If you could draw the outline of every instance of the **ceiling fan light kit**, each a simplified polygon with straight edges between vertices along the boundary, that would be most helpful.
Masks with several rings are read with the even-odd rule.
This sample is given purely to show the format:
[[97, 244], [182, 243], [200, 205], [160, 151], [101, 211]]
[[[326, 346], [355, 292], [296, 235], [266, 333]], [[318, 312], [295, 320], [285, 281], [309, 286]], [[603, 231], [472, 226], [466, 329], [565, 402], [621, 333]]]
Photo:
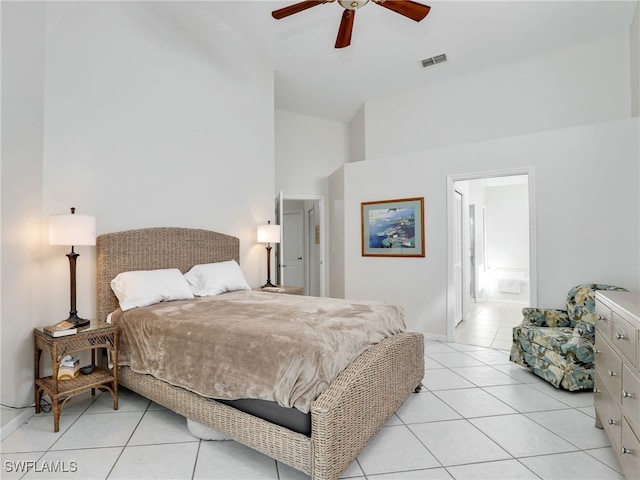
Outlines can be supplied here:
[[[335, 48], [343, 48], [350, 45], [356, 10], [366, 5], [370, 0], [337, 0], [344, 9], [338, 32]], [[429, 6], [410, 0], [371, 0], [374, 3], [397, 13], [418, 22], [425, 18], [430, 10]], [[322, 4], [335, 2], [335, 0], [307, 0], [273, 11], [272, 16], [276, 19], [281, 19], [294, 14]]]
[[369, 0], [338, 0], [338, 3], [344, 8], [350, 10], [355, 10], [362, 7], [363, 6], [369, 2]]

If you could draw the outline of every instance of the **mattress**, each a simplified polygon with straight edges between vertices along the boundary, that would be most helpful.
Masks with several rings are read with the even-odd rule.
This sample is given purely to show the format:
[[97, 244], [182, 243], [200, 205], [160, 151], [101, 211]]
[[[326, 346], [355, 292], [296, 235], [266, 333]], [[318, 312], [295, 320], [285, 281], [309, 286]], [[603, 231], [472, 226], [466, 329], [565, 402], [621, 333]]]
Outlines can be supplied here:
[[343, 369], [369, 347], [392, 335], [405, 331], [404, 314], [400, 307], [380, 302], [346, 300], [298, 296], [248, 291], [238, 291], [190, 300], [166, 302], [122, 312], [117, 310], [111, 318], [120, 331], [119, 365], [129, 366], [134, 372], [146, 374], [206, 397], [223, 400], [253, 399], [274, 402], [285, 408], [294, 408], [305, 414], [309, 412], [310, 405], [326, 387], [334, 381]]

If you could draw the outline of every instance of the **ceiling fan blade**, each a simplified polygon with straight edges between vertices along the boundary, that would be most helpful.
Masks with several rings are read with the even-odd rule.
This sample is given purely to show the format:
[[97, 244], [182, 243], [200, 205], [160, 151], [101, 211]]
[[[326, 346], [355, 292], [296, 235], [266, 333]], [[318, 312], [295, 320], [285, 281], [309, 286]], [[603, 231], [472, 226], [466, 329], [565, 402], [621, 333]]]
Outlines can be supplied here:
[[331, 0], [307, 0], [273, 11], [272, 14], [273, 18], [277, 19], [281, 19], [294, 14], [319, 5], [326, 3]]
[[372, 0], [377, 4], [418, 22], [426, 17], [430, 10], [429, 6], [408, 0]]
[[343, 13], [336, 41], [335, 48], [343, 48], [349, 46], [351, 41], [352, 32], [355, 16], [355, 10], [345, 9]]

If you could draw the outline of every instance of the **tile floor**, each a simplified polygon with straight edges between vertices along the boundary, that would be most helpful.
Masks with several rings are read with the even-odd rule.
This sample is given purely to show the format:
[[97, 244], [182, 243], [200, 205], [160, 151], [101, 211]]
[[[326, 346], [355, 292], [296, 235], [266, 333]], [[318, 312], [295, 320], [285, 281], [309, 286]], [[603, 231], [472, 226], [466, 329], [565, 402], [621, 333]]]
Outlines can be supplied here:
[[460, 322], [455, 329], [455, 342], [460, 343], [489, 347], [502, 350], [507, 350], [511, 349], [512, 328], [522, 322], [522, 308], [526, 305], [495, 302], [485, 302], [483, 303], [470, 303], [468, 317]]
[[[378, 480], [395, 479], [623, 479], [605, 432], [594, 427], [593, 397], [591, 393], [571, 393], [559, 391], [524, 369], [508, 362], [507, 352], [479, 346], [427, 341], [425, 387], [421, 393], [412, 394], [344, 474], [343, 478]], [[185, 419], [123, 388], [119, 399], [120, 409], [114, 412], [110, 394], [104, 392], [95, 398], [85, 395], [75, 396], [63, 410], [59, 433], [53, 433], [51, 413], [34, 415], [0, 443], [2, 466], [0, 477], [32, 479], [59, 478], [96, 479], [305, 479], [303, 474], [234, 442], [199, 441], [188, 433]], [[44, 470], [55, 463], [68, 472], [49, 473]]]

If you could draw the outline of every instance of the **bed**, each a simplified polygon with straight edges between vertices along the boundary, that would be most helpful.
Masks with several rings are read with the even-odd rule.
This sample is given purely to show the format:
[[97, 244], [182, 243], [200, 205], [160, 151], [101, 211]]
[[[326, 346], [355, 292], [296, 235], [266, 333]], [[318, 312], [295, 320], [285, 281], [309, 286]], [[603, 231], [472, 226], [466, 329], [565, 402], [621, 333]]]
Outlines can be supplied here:
[[[424, 340], [421, 333], [403, 332], [391, 336], [368, 348], [347, 366], [329, 386], [312, 402], [309, 413], [311, 431], [306, 434], [243, 411], [227, 403], [197, 394], [146, 374], [137, 373], [125, 365], [119, 368], [118, 380], [121, 385], [187, 418], [221, 432], [232, 439], [301, 471], [315, 479], [336, 479], [351, 463], [410, 394], [418, 389], [424, 375]], [[194, 265], [233, 260], [239, 263], [239, 239], [225, 234], [199, 229], [177, 228], [147, 228], [100, 235], [97, 240], [97, 260], [98, 318], [103, 320], [119, 306], [109, 282], [122, 272], [174, 268], [186, 273]]]

